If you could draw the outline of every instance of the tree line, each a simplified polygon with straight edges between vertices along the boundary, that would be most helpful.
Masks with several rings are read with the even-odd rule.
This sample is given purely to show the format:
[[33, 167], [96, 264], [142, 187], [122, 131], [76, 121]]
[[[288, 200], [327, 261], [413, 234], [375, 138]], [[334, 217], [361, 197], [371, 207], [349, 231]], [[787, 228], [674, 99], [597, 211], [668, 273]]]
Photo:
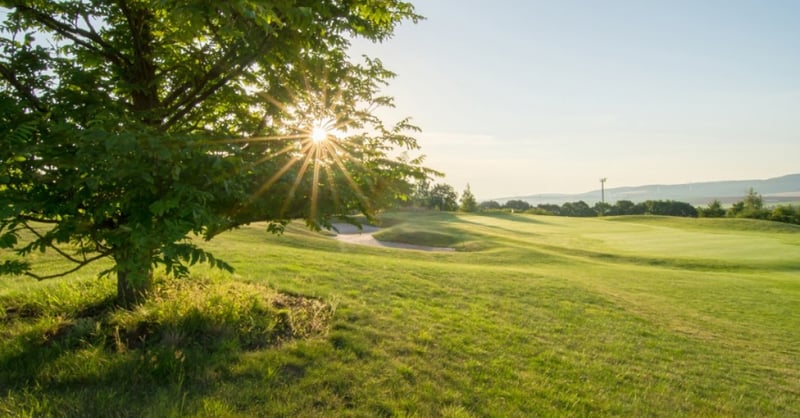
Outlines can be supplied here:
[[653, 200], [637, 203], [627, 200], [621, 200], [612, 205], [607, 203], [599, 202], [591, 206], [584, 201], [568, 202], [561, 205], [553, 204], [539, 204], [534, 206], [523, 200], [510, 200], [501, 205], [495, 201], [482, 201], [479, 207], [485, 210], [506, 210], [543, 215], [577, 217], [616, 216], [623, 215], [658, 215], [671, 216], [698, 217], [698, 210], [689, 203], [670, 200]]
[[443, 211], [452, 211], [475, 212], [479, 210], [477, 201], [468, 184], [460, 197], [452, 186], [445, 183], [431, 184], [427, 179], [418, 182], [407, 200], [401, 204], [401, 206], [422, 208]]
[[451, 185], [444, 183], [432, 184], [427, 181], [418, 182], [411, 196], [403, 205], [442, 211], [476, 212], [481, 211], [505, 211], [554, 216], [587, 217], [634, 215], [654, 215], [684, 217], [731, 218], [751, 218], [796, 224], [800, 224], [800, 206], [786, 205], [779, 205], [769, 208], [765, 207], [762, 196], [751, 188], [743, 199], [726, 209], [719, 200], [714, 200], [705, 207], [696, 207], [686, 202], [671, 200], [649, 200], [637, 203], [629, 200], [619, 200], [613, 204], [598, 202], [591, 206], [584, 201], [568, 202], [561, 204], [544, 204], [532, 205], [526, 201], [518, 199], [509, 200], [502, 203], [492, 200], [477, 202], [468, 184], [460, 197]]
[[730, 207], [726, 209], [722, 207], [721, 201], [714, 199], [706, 208], [698, 208], [698, 213], [699, 217], [718, 218], [724, 217], [733, 218], [746, 218], [767, 220], [786, 223], [796, 224], [800, 224], [800, 206], [788, 205], [779, 205], [769, 208], [764, 205], [763, 197], [753, 189], [751, 187], [743, 200], [736, 202]]

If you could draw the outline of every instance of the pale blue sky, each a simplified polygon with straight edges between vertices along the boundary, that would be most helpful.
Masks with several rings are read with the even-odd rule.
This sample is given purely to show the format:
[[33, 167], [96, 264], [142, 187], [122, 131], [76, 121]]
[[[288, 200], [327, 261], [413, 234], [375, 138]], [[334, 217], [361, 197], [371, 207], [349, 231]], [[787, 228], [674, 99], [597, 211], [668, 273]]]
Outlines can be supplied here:
[[429, 166], [446, 173], [445, 181], [461, 191], [468, 182], [479, 199], [550, 192], [583, 192], [599, 188], [599, 177], [608, 177], [607, 187], [773, 177], [800, 171], [800, 1], [650, 1], [640, 0], [572, 1], [419, 0], [413, 3], [428, 20], [400, 27], [393, 39], [378, 45], [355, 42], [352, 52], [381, 58], [387, 68], [399, 74], [385, 91], [396, 98], [397, 109], [383, 115], [392, 121], [408, 115], [424, 130], [419, 139]]

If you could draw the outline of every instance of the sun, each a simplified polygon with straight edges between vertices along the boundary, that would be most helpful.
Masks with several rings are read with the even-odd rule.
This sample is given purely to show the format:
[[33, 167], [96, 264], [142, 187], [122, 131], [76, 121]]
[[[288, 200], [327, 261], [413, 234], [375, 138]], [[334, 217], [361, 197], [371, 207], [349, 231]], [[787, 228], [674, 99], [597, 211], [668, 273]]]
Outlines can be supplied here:
[[331, 135], [336, 135], [337, 131], [334, 125], [334, 121], [330, 119], [324, 119], [313, 122], [312, 127], [310, 131], [310, 138], [314, 144], [320, 144], [325, 141], [329, 139]]
[[321, 143], [327, 139], [330, 133], [325, 127], [318, 125], [312, 128], [311, 135], [310, 137], [313, 142], [317, 144]]
[[334, 141], [342, 138], [346, 135], [342, 130], [337, 127], [333, 119], [323, 119], [313, 122], [309, 131], [309, 137], [314, 145], [319, 145], [330, 140]]
[[[308, 217], [315, 218], [319, 213], [321, 199], [332, 199], [334, 206], [343, 206], [342, 196], [336, 187], [352, 187], [355, 196], [348, 195], [347, 198], [358, 199], [365, 208], [370, 206], [365, 193], [351, 172], [363, 163], [351, 155], [348, 140], [351, 135], [347, 131], [355, 125], [349, 117], [318, 105], [313, 101], [305, 102], [301, 99], [296, 105], [283, 104], [275, 99], [268, 98], [269, 103], [276, 105], [285, 113], [284, 125], [288, 128], [283, 134], [258, 138], [261, 141], [283, 141], [282, 148], [268, 147], [263, 158], [259, 162], [287, 154], [286, 163], [278, 169], [254, 192], [254, 196], [259, 196], [267, 192], [274, 185], [280, 181], [285, 181], [289, 186], [287, 196], [280, 210], [281, 215], [287, 213], [296, 202], [295, 193], [310, 183], [310, 190], [301, 193], [308, 198]], [[339, 100], [335, 98], [330, 100], [324, 99], [322, 103]], [[255, 140], [248, 137], [245, 142]], [[313, 97], [313, 92], [306, 95]]]

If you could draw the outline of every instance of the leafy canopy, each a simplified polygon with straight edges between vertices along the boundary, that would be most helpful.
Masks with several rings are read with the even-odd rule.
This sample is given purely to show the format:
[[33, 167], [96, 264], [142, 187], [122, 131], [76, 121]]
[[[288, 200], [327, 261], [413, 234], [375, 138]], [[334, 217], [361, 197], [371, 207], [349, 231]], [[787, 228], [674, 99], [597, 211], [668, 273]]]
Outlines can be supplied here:
[[[360, 36], [377, 42], [387, 39], [402, 20], [419, 20], [411, 4], [396, 0], [254, 1], [152, 0], [4, 1], [0, 37], [0, 215], [0, 248], [12, 249], [23, 256], [33, 251], [53, 250], [76, 263], [76, 269], [101, 257], [113, 257], [117, 274], [141, 288], [154, 265], [163, 264], [169, 273], [186, 274], [188, 265], [201, 260], [229, 267], [190, 242], [194, 233], [208, 239], [225, 230], [254, 221], [269, 221], [274, 232], [292, 218], [304, 218], [312, 228], [328, 227], [332, 218], [358, 212], [370, 215], [385, 202], [408, 193], [410, 180], [424, 178], [430, 173], [403, 152], [417, 148], [408, 119], [389, 127], [374, 115], [375, 108], [392, 105], [391, 98], [381, 96], [379, 90], [393, 75], [376, 60], [353, 61], [347, 54], [350, 39]], [[41, 279], [23, 257], [1, 263], [1, 273], [27, 274]], [[320, 141], [311, 141], [313, 126], [327, 126]]]

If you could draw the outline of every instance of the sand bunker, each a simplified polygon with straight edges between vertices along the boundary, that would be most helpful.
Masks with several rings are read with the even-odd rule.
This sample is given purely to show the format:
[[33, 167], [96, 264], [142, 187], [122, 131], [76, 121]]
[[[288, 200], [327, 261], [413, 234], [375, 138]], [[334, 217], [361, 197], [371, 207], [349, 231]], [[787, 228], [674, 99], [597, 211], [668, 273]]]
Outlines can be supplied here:
[[340, 231], [334, 238], [340, 241], [353, 244], [403, 249], [427, 251], [442, 251], [446, 252], [455, 250], [454, 248], [444, 247], [436, 247], [392, 242], [380, 241], [374, 238], [372, 234], [380, 230], [380, 228], [366, 225], [362, 226], [362, 230], [359, 230], [356, 226], [348, 224], [335, 224], [334, 226]]

